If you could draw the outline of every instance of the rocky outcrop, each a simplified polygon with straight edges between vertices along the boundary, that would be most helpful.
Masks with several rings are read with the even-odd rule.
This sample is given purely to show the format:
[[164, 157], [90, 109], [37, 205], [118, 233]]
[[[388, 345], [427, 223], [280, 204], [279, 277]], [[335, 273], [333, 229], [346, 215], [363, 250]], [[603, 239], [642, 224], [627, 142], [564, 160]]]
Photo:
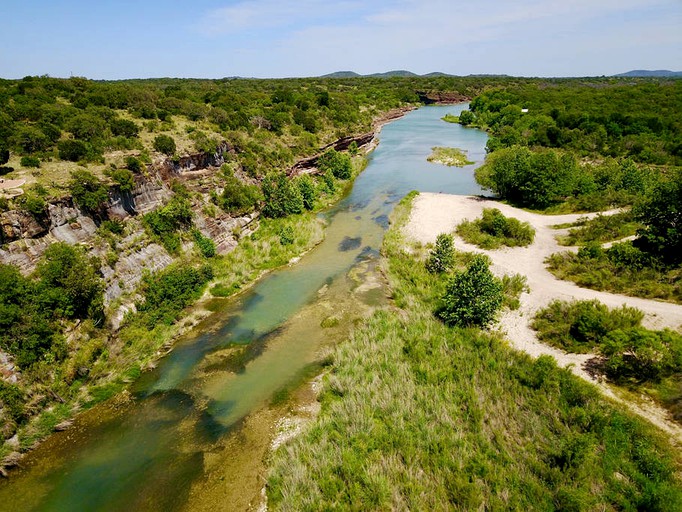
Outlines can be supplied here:
[[110, 190], [110, 197], [107, 212], [109, 218], [122, 220], [128, 217], [147, 213], [154, 210], [160, 206], [172, 196], [170, 189], [159, 179], [143, 176], [136, 176], [135, 185], [132, 191], [123, 193], [116, 189]]
[[214, 152], [197, 153], [180, 157], [176, 159], [166, 159], [159, 163], [153, 165], [153, 170], [157, 172], [163, 180], [169, 180], [175, 176], [198, 171], [210, 168], [216, 168], [221, 166], [225, 163], [227, 154], [234, 154], [235, 150], [225, 140], [219, 144]]
[[471, 97], [455, 92], [433, 91], [417, 91], [417, 94], [421, 102], [427, 105], [432, 104], [454, 104], [467, 102], [471, 100]]
[[18, 210], [12, 210], [0, 213], [0, 244], [6, 243], [24, 238], [34, 238], [45, 235], [48, 231], [48, 226], [46, 222], [37, 220], [34, 216], [26, 212]]

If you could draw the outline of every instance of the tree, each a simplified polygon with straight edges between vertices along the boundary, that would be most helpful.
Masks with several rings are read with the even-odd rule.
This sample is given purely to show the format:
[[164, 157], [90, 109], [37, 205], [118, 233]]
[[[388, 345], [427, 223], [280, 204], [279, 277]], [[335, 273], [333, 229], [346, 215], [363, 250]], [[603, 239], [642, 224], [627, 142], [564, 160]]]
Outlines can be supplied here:
[[262, 190], [264, 198], [263, 216], [275, 218], [288, 216], [286, 215], [301, 213], [304, 207], [303, 200], [299, 188], [287, 177], [285, 173], [271, 173], [264, 178], [262, 185]]
[[430, 253], [426, 263], [426, 268], [429, 273], [442, 273], [451, 270], [454, 262], [454, 250], [453, 235], [442, 233], [437, 236], [435, 248]]
[[79, 140], [68, 139], [68, 140], [59, 141], [58, 146], [59, 159], [76, 162], [85, 158], [89, 152], [89, 148], [87, 144]]
[[135, 183], [133, 174], [130, 170], [126, 169], [117, 169], [111, 172], [110, 176], [114, 182], [118, 184], [119, 190], [122, 192], [129, 192], [133, 190]]
[[349, 156], [346, 154], [338, 152], [332, 148], [328, 150], [318, 159], [317, 166], [323, 173], [330, 170], [335, 178], [345, 180], [350, 178], [352, 174], [352, 164]]
[[473, 113], [469, 110], [464, 110], [460, 113], [459, 118], [459, 123], [464, 126], [466, 126], [474, 122], [475, 119]]
[[101, 181], [88, 171], [84, 170], [76, 170], [71, 173], [71, 180], [69, 184], [69, 189], [75, 202], [83, 209], [91, 213], [99, 213], [102, 208], [109, 199], [108, 189]]
[[102, 295], [103, 287], [101, 278], [98, 274], [99, 268], [94, 262], [88, 259], [83, 249], [60, 242], [49, 246], [45, 252], [42, 260], [38, 267], [37, 272], [41, 279], [40, 286], [42, 293], [43, 300], [62, 315], [68, 318], [88, 318], [102, 319]]
[[0, 166], [6, 164], [9, 160], [10, 154], [9, 150], [0, 148]]
[[449, 325], [486, 327], [493, 321], [503, 302], [503, 292], [501, 283], [493, 276], [488, 267], [488, 262], [484, 256], [476, 255], [466, 270], [453, 276], [446, 285], [446, 289], [441, 301], [441, 306], [436, 315]]
[[153, 144], [154, 149], [169, 156], [175, 155], [176, 150], [176, 144], [173, 138], [167, 135], [161, 134], [154, 139]]
[[297, 185], [301, 194], [303, 200], [303, 204], [306, 210], [311, 210], [314, 208], [315, 201], [317, 196], [317, 191], [314, 183], [311, 177], [307, 175], [304, 175], [297, 179]]
[[121, 136], [129, 138], [136, 137], [139, 132], [139, 128], [136, 123], [130, 120], [124, 119], [113, 119], [110, 123], [110, 128], [114, 136]]
[[640, 238], [636, 243], [644, 249], [660, 257], [666, 262], [673, 265], [682, 262], [682, 173], [679, 172], [669, 180], [661, 181], [654, 188], [644, 199], [633, 208], [636, 218], [646, 226], [639, 232]]

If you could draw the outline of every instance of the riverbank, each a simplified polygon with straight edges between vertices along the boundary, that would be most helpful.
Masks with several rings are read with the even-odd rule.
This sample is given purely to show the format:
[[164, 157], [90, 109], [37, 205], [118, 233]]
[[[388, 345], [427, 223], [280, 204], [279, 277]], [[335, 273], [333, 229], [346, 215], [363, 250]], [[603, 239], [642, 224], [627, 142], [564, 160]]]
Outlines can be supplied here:
[[275, 453], [267, 489], [269, 506], [274, 510], [317, 510], [329, 508], [376, 510], [576, 509], [585, 510], [632, 508], [676, 509], [682, 502], [682, 485], [679, 478], [680, 456], [654, 427], [603, 398], [595, 389], [546, 357], [535, 359], [509, 346], [499, 333], [447, 327], [433, 315], [444, 283], [441, 277], [428, 273], [421, 260], [427, 250], [406, 240], [399, 229], [409, 216], [409, 198], [394, 214], [382, 251], [390, 284], [391, 304], [357, 327], [351, 339], [336, 347], [322, 394], [322, 412], [311, 425]]
[[455, 236], [455, 247], [459, 250], [486, 254], [491, 259], [493, 272], [500, 276], [506, 274], [520, 274], [526, 277], [530, 291], [521, 295], [521, 306], [518, 310], [505, 312], [500, 319], [499, 326], [514, 347], [534, 357], [549, 355], [555, 358], [560, 366], [568, 368], [576, 375], [598, 386], [605, 395], [624, 401], [632, 411], [655, 424], [682, 446], [682, 427], [671, 419], [666, 411], [650, 401], [635, 403], [621, 399], [619, 390], [595, 379], [584, 367], [596, 354], [569, 354], [540, 342], [528, 323], [538, 311], [554, 300], [591, 300], [596, 299], [612, 308], [619, 307], [624, 304], [638, 309], [645, 313], [643, 324], [646, 328], [679, 330], [682, 326], [682, 306], [674, 304], [597, 291], [579, 287], [572, 283], [558, 279], [548, 271], [544, 262], [551, 254], [568, 249], [559, 245], [556, 237], [565, 231], [554, 229], [554, 225], [573, 222], [582, 217], [592, 217], [598, 214], [545, 215], [533, 213], [486, 198], [435, 194], [421, 194], [415, 199], [409, 222], [404, 229], [408, 239], [423, 244], [434, 243], [439, 233], [454, 233], [455, 227], [465, 219], [473, 220], [481, 216], [484, 208], [497, 208], [506, 216], [516, 218], [523, 222], [528, 222], [536, 231], [534, 243], [526, 247], [505, 248], [496, 250], [483, 250]]
[[[157, 366], [160, 360], [168, 355], [179, 341], [194, 336], [198, 326], [210, 323], [210, 317], [221, 308], [226, 298], [232, 298], [245, 291], [273, 270], [291, 264], [321, 242], [324, 237], [324, 227], [317, 214], [341, 200], [349, 191], [356, 176], [364, 167], [364, 156], [356, 156], [355, 160], [353, 178], [345, 182], [340, 182], [334, 193], [319, 204], [315, 211], [282, 219], [263, 219], [257, 237], [245, 236], [234, 250], [222, 257], [207, 261], [213, 268], [216, 278], [208, 285], [202, 298], [186, 309], [173, 325], [162, 325], [150, 332], [134, 326], [124, 326], [117, 336], [123, 342], [107, 341], [108, 347], [121, 346], [117, 351], [125, 350], [124, 361], [131, 361], [122, 368], [110, 367], [106, 379], [90, 389], [85, 384], [80, 390], [79, 398], [75, 403], [63, 402], [50, 408], [27, 424], [21, 427], [16, 436], [7, 442], [3, 448], [4, 469], [19, 465], [23, 453], [35, 449], [42, 440], [54, 431], [61, 431], [70, 428], [74, 416], [125, 391], [140, 375]], [[411, 109], [407, 108], [391, 112], [378, 120], [375, 125], [377, 134], [384, 122], [400, 117]], [[279, 242], [283, 229], [295, 234], [293, 243], [284, 245]], [[374, 146], [369, 144], [360, 152], [371, 151]], [[190, 265], [191, 261], [184, 261], [183, 265]]]

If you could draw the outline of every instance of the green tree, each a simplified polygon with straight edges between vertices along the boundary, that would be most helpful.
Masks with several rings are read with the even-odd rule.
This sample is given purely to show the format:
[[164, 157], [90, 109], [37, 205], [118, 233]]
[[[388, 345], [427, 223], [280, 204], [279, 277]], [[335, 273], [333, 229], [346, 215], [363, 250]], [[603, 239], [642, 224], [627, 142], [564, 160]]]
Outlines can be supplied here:
[[352, 174], [352, 164], [349, 156], [346, 154], [338, 152], [332, 148], [326, 151], [318, 160], [317, 165], [321, 172], [331, 171], [335, 178], [345, 180], [350, 178]]
[[134, 177], [133, 173], [129, 170], [125, 169], [117, 169], [110, 173], [110, 176], [112, 179], [118, 185], [120, 192], [129, 192], [133, 190], [135, 184]]
[[475, 119], [473, 113], [469, 110], [464, 110], [460, 113], [459, 118], [459, 123], [464, 126], [466, 126], [474, 122]]
[[633, 208], [636, 218], [646, 226], [639, 232], [640, 238], [637, 242], [642, 248], [661, 257], [670, 264], [679, 264], [682, 260], [682, 172], [677, 172], [671, 179], [662, 181], [656, 185], [652, 191]]
[[88, 171], [84, 170], [76, 170], [71, 173], [71, 179], [69, 183], [69, 189], [75, 202], [82, 208], [87, 211], [94, 214], [100, 214], [102, 209], [109, 199], [108, 188], [101, 181]]
[[304, 207], [303, 200], [299, 188], [288, 178], [286, 174], [282, 173], [272, 173], [266, 176], [262, 184], [262, 189], [264, 200], [263, 215], [273, 218], [282, 217], [292, 214], [297, 214], [302, 212]]
[[450, 271], [454, 263], [454, 246], [453, 235], [442, 233], [437, 236], [435, 247], [429, 254], [428, 258], [425, 265], [428, 272], [433, 273], [441, 273]]
[[40, 285], [42, 300], [49, 305], [50, 309], [58, 311], [60, 315], [69, 318], [94, 318], [100, 321], [103, 315], [102, 280], [99, 274], [99, 267], [96, 261], [89, 259], [82, 248], [69, 245], [63, 242], [59, 242], [48, 246], [36, 271], [41, 280]]
[[470, 263], [465, 271], [458, 273], [449, 279], [437, 315], [449, 325], [486, 327], [493, 321], [503, 302], [502, 284], [490, 272], [486, 258], [478, 254]]
[[173, 138], [167, 135], [161, 134], [154, 139], [153, 144], [154, 149], [169, 156], [174, 155], [176, 151], [176, 144]]
[[136, 123], [130, 120], [124, 119], [113, 119], [110, 123], [110, 128], [114, 136], [121, 136], [129, 138], [137, 137], [139, 132], [139, 128]]
[[308, 210], [313, 210], [317, 196], [317, 191], [314, 183], [312, 179], [309, 175], [304, 175], [296, 180], [302, 198], [304, 207]]
[[58, 142], [58, 150], [59, 158], [63, 160], [75, 162], [79, 161], [87, 157], [90, 151], [90, 149], [88, 145], [82, 141], [78, 140], [69, 139]]

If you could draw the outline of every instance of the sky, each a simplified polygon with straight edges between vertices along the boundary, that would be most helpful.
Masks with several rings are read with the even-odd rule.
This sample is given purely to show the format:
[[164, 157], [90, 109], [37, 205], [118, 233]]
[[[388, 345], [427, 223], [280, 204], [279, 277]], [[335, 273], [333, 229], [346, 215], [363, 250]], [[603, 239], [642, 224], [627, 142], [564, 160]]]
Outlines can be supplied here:
[[456, 75], [483, 74], [505, 74], [517, 76], [606, 76], [636, 69], [659, 69], [682, 70], [682, 0], [322, 0], [134, 0], [0, 0], [0, 78], [20, 78], [27, 75], [82, 76], [93, 79], [168, 77], [218, 78], [235, 76], [268, 78], [317, 76], [340, 70], [351, 70], [363, 74], [404, 69], [420, 74], [438, 71]]

